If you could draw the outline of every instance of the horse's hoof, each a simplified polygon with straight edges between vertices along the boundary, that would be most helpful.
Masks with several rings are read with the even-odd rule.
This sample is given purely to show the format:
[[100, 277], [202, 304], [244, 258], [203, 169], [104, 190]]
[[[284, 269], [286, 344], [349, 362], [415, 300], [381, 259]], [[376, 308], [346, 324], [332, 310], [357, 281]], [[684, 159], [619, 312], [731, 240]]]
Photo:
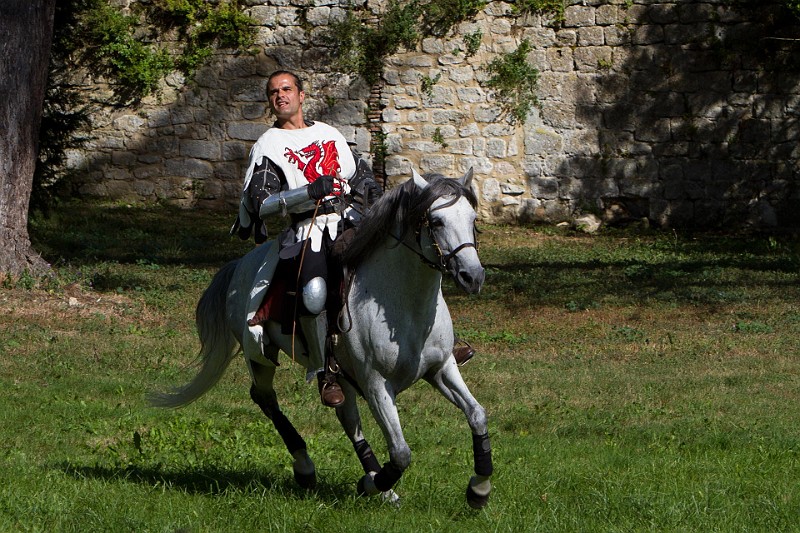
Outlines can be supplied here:
[[398, 508], [400, 507], [401, 503], [400, 497], [391, 489], [382, 493], [381, 492], [381, 496], [383, 503], [391, 505]]
[[360, 478], [357, 484], [357, 494], [362, 497], [366, 497], [369, 495], [366, 490], [365, 484], [365, 480], [366, 476], [363, 476], [365, 477]]
[[309, 490], [316, 488], [316, 474], [314, 470], [309, 474], [304, 474], [294, 470], [294, 478], [297, 483], [301, 488]]
[[477, 494], [473, 489], [471, 485], [468, 485], [466, 495], [467, 502], [470, 507], [474, 509], [481, 509], [487, 505], [489, 500], [489, 493], [482, 495]]
[[380, 492], [375, 485], [374, 481], [374, 477], [375, 473], [365, 474], [362, 478], [360, 478], [357, 484], [357, 492], [359, 496], [366, 497], [375, 495]]

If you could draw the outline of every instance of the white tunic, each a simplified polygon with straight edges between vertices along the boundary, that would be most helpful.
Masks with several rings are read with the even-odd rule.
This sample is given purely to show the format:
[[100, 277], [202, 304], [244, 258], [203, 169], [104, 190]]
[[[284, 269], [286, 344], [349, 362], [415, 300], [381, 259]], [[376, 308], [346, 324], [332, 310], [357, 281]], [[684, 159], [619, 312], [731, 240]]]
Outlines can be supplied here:
[[[281, 169], [290, 190], [307, 186], [323, 174], [338, 177], [335, 191], [328, 199], [349, 192], [348, 180], [355, 174], [356, 168], [355, 162], [346, 140], [338, 130], [327, 124], [315, 121], [310, 127], [291, 130], [271, 127], [260, 137], [251, 149], [248, 166], [245, 176], [243, 190], [246, 191], [256, 167], [265, 157]], [[331, 237], [336, 237], [341, 216], [337, 213], [317, 215], [312, 228], [311, 219], [297, 223], [297, 240], [303, 240], [310, 237], [312, 250], [319, 251], [324, 228], [328, 227]], [[243, 226], [250, 226], [250, 218], [246, 207], [249, 200], [243, 192], [239, 213]], [[358, 214], [353, 210], [348, 208], [343, 214], [347, 218], [354, 219]], [[252, 206], [257, 213], [260, 206]]]

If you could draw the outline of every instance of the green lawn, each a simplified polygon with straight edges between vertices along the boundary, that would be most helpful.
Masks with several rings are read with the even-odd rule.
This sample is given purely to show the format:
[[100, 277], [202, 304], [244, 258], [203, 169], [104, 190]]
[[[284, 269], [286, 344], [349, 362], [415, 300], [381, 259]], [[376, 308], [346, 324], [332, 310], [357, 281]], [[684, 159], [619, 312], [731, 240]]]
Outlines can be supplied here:
[[[319, 405], [314, 388], [305, 384], [301, 370], [284, 357], [277, 379], [284, 410], [305, 437], [320, 474], [317, 491], [305, 492], [293, 483], [290, 459], [271, 426], [248, 397], [249, 379], [243, 364], [236, 362], [216, 388], [197, 403], [177, 411], [155, 410], [144, 404], [144, 393], [188, 381], [197, 346], [193, 317], [195, 303], [218, 267], [247, 251], [250, 245], [227, 237], [230, 216], [156, 208], [71, 204], [30, 225], [35, 245], [55, 267], [55, 278], [39, 280], [25, 277], [0, 289], [0, 413], [0, 531], [328, 531], [587, 531], [800, 531], [800, 239], [787, 235], [693, 235], [671, 232], [606, 230], [593, 236], [540, 227], [482, 227], [480, 254], [488, 272], [485, 288], [479, 296], [462, 295], [449, 280], [444, 286], [457, 331], [479, 351], [461, 373], [489, 415], [495, 464], [494, 489], [489, 506], [480, 512], [467, 508], [464, 493], [472, 466], [470, 433], [463, 415], [425, 384], [418, 384], [399, 398], [399, 408], [414, 460], [398, 486], [400, 509], [354, 494], [361, 468], [332, 411]], [[383, 440], [362, 401], [367, 434], [381, 462], [387, 459]]]

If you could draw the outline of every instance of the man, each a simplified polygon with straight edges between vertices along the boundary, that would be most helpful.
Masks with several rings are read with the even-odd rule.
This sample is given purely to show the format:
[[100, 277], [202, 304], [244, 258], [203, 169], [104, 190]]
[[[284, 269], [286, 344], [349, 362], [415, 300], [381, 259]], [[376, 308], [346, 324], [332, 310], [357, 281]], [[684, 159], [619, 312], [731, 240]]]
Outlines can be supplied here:
[[[328, 372], [327, 349], [328, 324], [326, 306], [329, 287], [328, 253], [333, 241], [346, 227], [356, 225], [362, 213], [383, 193], [368, 165], [350, 146], [338, 130], [324, 123], [305, 121], [302, 107], [305, 97], [302, 82], [297, 75], [280, 69], [270, 75], [267, 85], [269, 104], [276, 119], [272, 127], [259, 138], [251, 150], [238, 217], [231, 231], [246, 240], [252, 232], [257, 243], [264, 242], [268, 235], [262, 219], [277, 213], [290, 214], [292, 223], [279, 237], [280, 259], [296, 261], [300, 266], [298, 291], [299, 324], [307, 344], [312, 371], [316, 371], [323, 404], [334, 407], [343, 404], [344, 395], [332, 372]], [[468, 346], [457, 353], [457, 362], [463, 363], [473, 355]], [[352, 197], [355, 205], [345, 205], [342, 201], [345, 196]]]
[[[297, 301], [298, 314], [297, 321], [306, 340], [312, 370], [316, 371], [323, 405], [334, 407], [343, 404], [344, 395], [332, 372], [328, 372], [327, 352], [328, 324], [326, 307], [329, 288], [328, 253], [334, 239], [347, 227], [355, 224], [364, 208], [379, 197], [382, 192], [366, 162], [351, 150], [347, 142], [338, 130], [322, 122], [311, 122], [304, 119], [302, 106], [305, 98], [302, 82], [293, 72], [277, 71], [269, 77], [267, 85], [269, 104], [276, 119], [272, 127], [257, 140], [251, 151], [238, 218], [232, 229], [245, 239], [253, 232], [256, 243], [266, 241], [267, 231], [261, 219], [277, 213], [290, 214], [292, 223], [279, 237], [281, 259], [294, 262], [300, 268]], [[343, 200], [345, 195], [351, 195], [357, 206], [345, 206]]]

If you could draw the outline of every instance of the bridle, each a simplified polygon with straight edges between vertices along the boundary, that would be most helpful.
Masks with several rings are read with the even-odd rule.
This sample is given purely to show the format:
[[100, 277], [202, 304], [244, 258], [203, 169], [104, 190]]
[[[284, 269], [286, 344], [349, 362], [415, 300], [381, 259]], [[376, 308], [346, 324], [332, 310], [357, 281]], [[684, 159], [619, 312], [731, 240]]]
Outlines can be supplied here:
[[[455, 256], [462, 250], [466, 248], [473, 248], [478, 251], [477, 238], [478, 230], [476, 225], [473, 224], [473, 238], [472, 242], [466, 242], [462, 243], [448, 253], [444, 253], [436, 237], [434, 228], [430, 222], [430, 213], [436, 209], [431, 209], [421, 220], [415, 231], [416, 248], [410, 246], [396, 237], [395, 238], [402, 243], [420, 258], [425, 265], [444, 274], [448, 272], [450, 263]], [[427, 231], [427, 235], [431, 242], [431, 246], [435, 252], [436, 256], [435, 260], [428, 258], [424, 253], [424, 247], [422, 242], [423, 228]]]

